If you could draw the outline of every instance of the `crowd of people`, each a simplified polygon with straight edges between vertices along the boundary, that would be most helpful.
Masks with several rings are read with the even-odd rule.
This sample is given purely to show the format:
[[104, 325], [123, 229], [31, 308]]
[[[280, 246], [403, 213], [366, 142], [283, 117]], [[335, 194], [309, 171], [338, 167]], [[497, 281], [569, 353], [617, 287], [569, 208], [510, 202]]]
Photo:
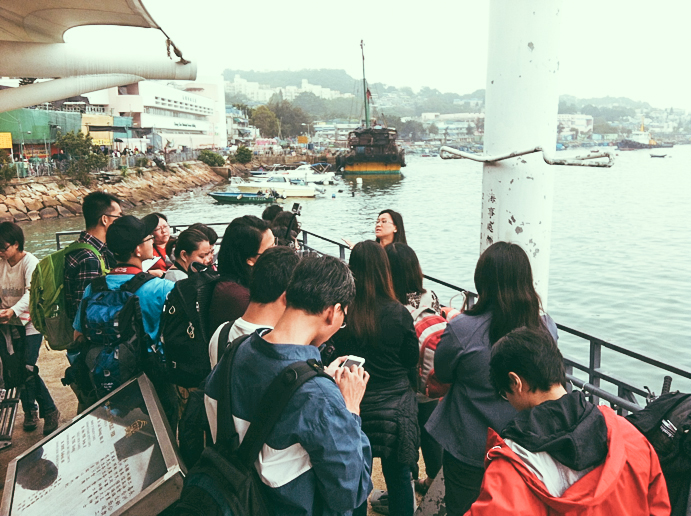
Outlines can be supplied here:
[[[349, 262], [299, 250], [297, 214], [271, 205], [261, 217], [239, 216], [226, 227], [218, 252], [216, 231], [199, 222], [173, 237], [166, 215], [154, 212], [140, 219], [123, 213], [118, 198], [104, 192], [93, 192], [83, 199], [84, 228], [64, 262], [65, 309], [73, 323], [75, 344], [66, 353], [72, 367], [84, 360], [90, 303], [103, 290], [128, 290], [138, 298], [148, 351], [165, 362], [165, 340], [161, 344], [161, 315], [172, 290], [204, 273], [214, 278], [208, 313], [200, 315], [209, 327], [208, 375], [198, 388], [154, 383], [173, 429], [196, 391], [201, 395], [212, 442], [224, 427], [232, 427], [241, 440], [259, 414], [263, 394], [286, 367], [300, 360], [317, 365], [323, 374], [302, 385], [290, 399], [259, 452], [255, 466], [273, 514], [366, 514], [372, 485], [373, 458], [379, 458], [386, 485], [388, 515], [412, 516], [416, 508], [415, 490], [424, 494], [443, 468], [446, 509], [448, 515], [608, 514], [669, 515], [669, 500], [655, 451], [635, 428], [609, 409], [591, 405], [580, 391], [568, 392], [555, 322], [543, 310], [535, 288], [529, 258], [517, 243], [495, 242], [478, 259], [474, 279], [479, 301], [461, 313], [445, 311], [434, 291], [425, 289], [419, 258], [407, 243], [402, 214], [386, 208], [377, 217], [373, 239], [352, 245]], [[41, 418], [46, 436], [58, 428], [60, 414], [36, 367], [42, 336], [29, 321], [30, 281], [38, 260], [24, 249], [23, 229], [12, 222], [0, 222], [0, 328], [6, 340], [0, 347], [5, 387], [19, 387], [26, 431], [36, 430]], [[88, 389], [66, 374], [81, 412], [104, 395], [98, 388]], [[221, 411], [226, 368], [230, 367], [230, 413]], [[424, 460], [426, 477], [419, 473], [419, 450]], [[181, 430], [180, 449], [190, 449]]]

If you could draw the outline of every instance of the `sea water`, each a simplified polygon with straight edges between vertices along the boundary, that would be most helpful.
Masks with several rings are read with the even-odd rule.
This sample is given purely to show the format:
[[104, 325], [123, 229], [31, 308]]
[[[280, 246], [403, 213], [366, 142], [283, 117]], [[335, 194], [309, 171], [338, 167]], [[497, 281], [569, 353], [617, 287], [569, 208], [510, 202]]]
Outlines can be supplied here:
[[[651, 158], [649, 151], [619, 152], [613, 168], [554, 167], [555, 182], [548, 313], [559, 323], [691, 371], [691, 191], [691, 145], [665, 149], [666, 159]], [[425, 274], [474, 291], [473, 272], [479, 255], [482, 165], [471, 161], [410, 157], [401, 178], [364, 178], [361, 186], [351, 177], [337, 185], [325, 187], [326, 193], [314, 199], [286, 199], [283, 208], [290, 209], [295, 200], [302, 204], [301, 224], [305, 229], [336, 240], [345, 238], [353, 242], [374, 237], [374, 224], [381, 209], [392, 208], [403, 214], [408, 243], [417, 251]], [[202, 189], [130, 211], [139, 217], [155, 210], [166, 213], [171, 224], [227, 222], [243, 214], [261, 215], [262, 206], [218, 205]], [[55, 249], [55, 232], [81, 228], [81, 217], [24, 224], [27, 240], [26, 249], [40, 257]], [[659, 392], [662, 377], [648, 368], [605, 351], [603, 355], [603, 370]], [[587, 342], [561, 333], [560, 346], [566, 355], [588, 362]], [[309, 245], [337, 255], [337, 247], [310, 237]], [[447, 304], [454, 291], [428, 283]], [[673, 388], [691, 389], [691, 382], [674, 381]], [[215, 190], [232, 188], [225, 184]]]

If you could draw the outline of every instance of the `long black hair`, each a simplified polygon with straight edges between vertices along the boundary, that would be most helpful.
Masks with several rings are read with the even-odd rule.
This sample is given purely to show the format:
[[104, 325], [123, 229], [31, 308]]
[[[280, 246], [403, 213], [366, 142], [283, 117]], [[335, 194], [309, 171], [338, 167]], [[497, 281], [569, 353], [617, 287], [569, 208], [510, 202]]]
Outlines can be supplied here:
[[423, 286], [423, 275], [419, 261], [414, 250], [406, 244], [399, 242], [394, 242], [384, 247], [389, 260], [391, 271], [394, 292], [397, 299], [403, 304], [408, 304], [407, 294], [411, 293], [422, 294], [426, 292]]
[[519, 327], [538, 328], [542, 326], [540, 315], [541, 304], [539, 296], [534, 288], [532, 270], [528, 256], [519, 245], [501, 241], [493, 244], [484, 251], [478, 260], [474, 275], [474, 281], [479, 297], [478, 303], [464, 313], [471, 315], [479, 315], [488, 312], [492, 314], [489, 331], [490, 342], [493, 344], [511, 331]]
[[220, 248], [218, 258], [218, 271], [221, 276], [234, 281], [248, 288], [250, 279], [251, 267], [246, 260], [257, 255], [265, 232], [270, 229], [267, 222], [255, 216], [246, 215], [235, 219], [226, 228]]
[[392, 284], [390, 266], [386, 253], [380, 244], [373, 241], [363, 241], [354, 246], [350, 254], [349, 266], [354, 277], [356, 288], [355, 299], [349, 308], [348, 317], [348, 324], [355, 337], [362, 342], [373, 343], [379, 331], [377, 316], [376, 303], [377, 298], [384, 298], [394, 301], [396, 299]]
[[[400, 242], [404, 244], [407, 244], [403, 219], [401, 214], [391, 209], [383, 209], [379, 214], [380, 217], [383, 214], [389, 214], [397, 231], [393, 234], [393, 242]], [[375, 241], [379, 242], [378, 237]]]
[[177, 238], [173, 237], [169, 240], [173, 241], [173, 246], [169, 249], [168, 244], [166, 247], [166, 252], [170, 255], [173, 249], [176, 260], [179, 260], [181, 256], [181, 252], [184, 251], [189, 255], [198, 250], [202, 242], [209, 241], [208, 235], [198, 229], [188, 228], [180, 233]]

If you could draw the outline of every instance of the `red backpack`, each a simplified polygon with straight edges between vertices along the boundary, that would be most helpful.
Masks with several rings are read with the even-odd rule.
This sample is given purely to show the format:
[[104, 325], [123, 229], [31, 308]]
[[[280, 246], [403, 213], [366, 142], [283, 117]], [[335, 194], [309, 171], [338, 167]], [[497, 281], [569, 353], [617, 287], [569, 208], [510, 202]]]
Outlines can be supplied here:
[[408, 305], [409, 310], [413, 318], [420, 351], [418, 367], [418, 392], [430, 398], [439, 398], [444, 396], [450, 388], [450, 384], [441, 383], [437, 378], [434, 371], [434, 356], [439, 342], [448, 322], [445, 318], [435, 313], [431, 308], [423, 306], [415, 309]]

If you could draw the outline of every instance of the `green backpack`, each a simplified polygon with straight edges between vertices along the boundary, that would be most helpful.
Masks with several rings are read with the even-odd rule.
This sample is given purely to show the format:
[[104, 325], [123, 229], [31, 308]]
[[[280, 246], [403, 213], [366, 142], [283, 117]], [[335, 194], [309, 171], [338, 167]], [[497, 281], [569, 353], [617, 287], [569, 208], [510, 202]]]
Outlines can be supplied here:
[[66, 255], [80, 249], [87, 249], [91, 251], [99, 258], [103, 275], [107, 272], [104, 260], [100, 253], [90, 244], [74, 242], [66, 247], [42, 259], [37, 265], [33, 273], [31, 281], [29, 310], [32, 323], [45, 338], [52, 350], [64, 350], [70, 348], [74, 340], [73, 320], [69, 317], [66, 307], [64, 288], [64, 266]]

